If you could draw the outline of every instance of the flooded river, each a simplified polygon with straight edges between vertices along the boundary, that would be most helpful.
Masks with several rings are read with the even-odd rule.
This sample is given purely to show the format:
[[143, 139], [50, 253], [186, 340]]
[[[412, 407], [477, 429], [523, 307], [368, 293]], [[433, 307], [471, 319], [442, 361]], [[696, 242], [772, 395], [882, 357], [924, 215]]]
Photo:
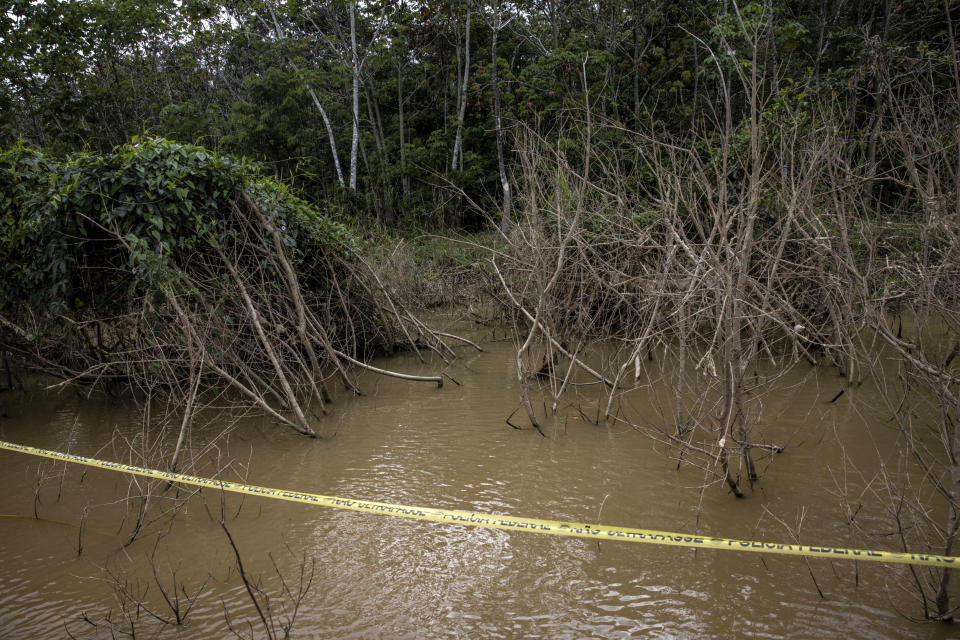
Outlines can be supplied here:
[[[264, 624], [243, 582], [221, 519], [226, 522], [263, 615], [279, 638], [292, 616], [294, 638], [627, 638], [956, 638], [952, 626], [912, 623], [897, 611], [917, 616], [906, 569], [835, 561], [562, 538], [406, 520], [209, 491], [183, 502], [156, 484], [149, 516], [177, 506], [178, 516], [151, 521], [125, 548], [140, 501], [125, 499], [138, 488], [118, 473], [48, 463], [20, 454], [0, 452], [0, 636], [6, 638], [105, 637], [214, 638], [264, 636]], [[675, 464], [651, 439], [627, 425], [596, 426], [568, 406], [543, 431], [513, 429], [504, 422], [519, 403], [512, 342], [486, 342], [484, 354], [466, 350], [446, 371], [462, 384], [432, 385], [371, 376], [361, 378], [364, 397], [339, 396], [323, 426], [328, 439], [309, 440], [266, 419], [241, 418], [223, 438], [224, 421], [198, 427], [191, 441], [190, 474], [230, 466], [224, 477], [263, 486], [404, 504], [792, 543], [791, 528], [803, 517], [799, 537], [804, 544], [897, 548], [895, 538], [856, 539], [844, 520], [841, 493], [856, 497], [895, 442], [894, 426], [845, 397], [827, 404], [843, 385], [835, 370], [814, 371], [805, 364], [764, 400], [764, 436], [787, 447], [775, 460], [761, 459], [762, 480], [740, 501], [717, 483], [700, 493], [704, 472]], [[129, 453], [146, 448], [138, 409], [68, 393], [3, 394], [0, 437], [9, 441], [138, 464], [145, 460]], [[868, 530], [890, 531], [878, 508], [865, 504], [860, 517]], [[405, 372], [433, 372], [411, 356], [377, 363]], [[656, 407], [632, 409], [656, 421]], [[843, 464], [841, 444], [852, 460]], [[590, 406], [590, 388], [580, 394]]]

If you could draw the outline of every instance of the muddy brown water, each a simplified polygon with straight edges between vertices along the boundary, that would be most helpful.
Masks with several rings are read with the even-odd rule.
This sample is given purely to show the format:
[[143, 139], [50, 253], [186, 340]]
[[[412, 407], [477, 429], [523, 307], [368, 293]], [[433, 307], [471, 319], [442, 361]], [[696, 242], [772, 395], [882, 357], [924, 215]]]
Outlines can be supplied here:
[[[313, 566], [312, 581], [294, 617], [293, 636], [307, 638], [627, 638], [937, 638], [960, 637], [953, 626], [911, 623], [898, 610], [917, 615], [904, 568], [788, 557], [561, 538], [420, 522], [205, 491], [180, 505], [177, 517], [150, 523], [133, 543], [123, 548], [139, 503], [125, 499], [132, 490], [128, 478], [116, 473], [58, 465], [0, 451], [0, 638], [106, 637], [135, 630], [138, 637], [233, 638], [228, 624], [244, 636], [264, 637], [263, 625], [238, 575], [236, 560], [218, 520], [225, 515], [248, 577], [269, 595], [269, 611], [278, 633], [293, 612], [283, 582], [294, 595]], [[783, 455], [759, 461], [764, 476], [744, 500], [736, 500], [719, 484], [701, 493], [702, 471], [677, 468], [658, 444], [629, 426], [596, 426], [567, 405], [540, 435], [532, 429], [516, 430], [504, 423], [519, 398], [511, 342], [487, 342], [482, 355], [465, 350], [447, 371], [463, 385], [435, 386], [363, 376], [364, 397], [340, 397], [323, 425], [330, 439], [310, 441], [265, 419], [241, 418], [226, 437], [214, 438], [228, 422], [221, 420], [198, 429], [190, 443], [197, 474], [231, 464], [226, 476], [264, 486], [422, 506], [657, 529], [788, 543], [792, 535], [776, 518], [794, 525], [802, 515], [801, 541], [808, 544], [863, 546], [844, 523], [841, 493], [857, 496], [882, 459], [890, 461], [897, 437], [890, 424], [848, 397], [826, 404], [843, 385], [835, 370], [800, 367], [764, 398], [764, 436], [787, 445]], [[10, 441], [137, 463], [145, 442], [138, 410], [110, 400], [81, 398], [72, 392], [1, 395], [0, 437]], [[157, 583], [173, 598], [174, 583], [182, 609], [199, 592], [182, 625], [164, 625], [155, 618], [174, 619]], [[426, 373], [436, 369], [409, 356], [379, 362], [395, 370]], [[865, 527], [889, 532], [879, 506], [864, 505]], [[638, 398], [631, 409], [653, 423], [659, 411]], [[589, 386], [578, 390], [585, 415], [596, 408]], [[150, 513], [178, 504], [170, 492], [155, 499]], [[896, 551], [894, 540], [873, 538], [871, 544]], [[843, 463], [840, 442], [860, 473]]]

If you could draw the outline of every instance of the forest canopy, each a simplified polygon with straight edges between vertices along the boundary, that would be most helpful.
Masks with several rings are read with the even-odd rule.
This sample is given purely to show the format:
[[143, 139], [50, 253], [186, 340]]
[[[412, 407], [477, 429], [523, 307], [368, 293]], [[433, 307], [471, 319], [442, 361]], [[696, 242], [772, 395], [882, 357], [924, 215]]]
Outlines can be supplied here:
[[235, 233], [226, 210], [246, 192], [269, 214], [271, 224], [280, 228], [284, 244], [296, 265], [325, 252], [345, 253], [358, 244], [344, 226], [323, 216], [273, 178], [263, 176], [258, 165], [217, 155], [199, 147], [149, 137], [118, 148], [105, 155], [82, 154], [60, 161], [32, 148], [18, 146], [0, 155], [0, 262], [3, 266], [0, 304], [5, 311], [16, 301], [27, 301], [53, 315], [68, 309], [89, 308], [105, 314], [122, 312], [129, 297], [180, 280], [175, 265], [183, 263], [191, 252], [201, 251]]
[[633, 130], [651, 129], [685, 144], [749, 118], [751, 98], [738, 76], [756, 62], [759, 105], [770, 118], [790, 107], [802, 119], [813, 104], [836, 104], [851, 160], [867, 178], [882, 174], [887, 159], [875, 152], [889, 109], [887, 89], [906, 78], [923, 78], [939, 88], [952, 84], [953, 25], [960, 15], [957, 1], [847, 2], [508, 2], [247, 2], [80, 0], [30, 2], [17, 0], [0, 13], [0, 145], [10, 147], [19, 141], [57, 153], [80, 151], [104, 153], [140, 134], [159, 136], [261, 161], [308, 199], [336, 213], [376, 220], [388, 228], [481, 227], [487, 211], [509, 206], [509, 185], [518, 179], [517, 132], [525, 126], [554, 139], [554, 147], [580, 154], [582, 139], [571, 132], [589, 109], [598, 127], [591, 144], [612, 163], [641, 179], [648, 174], [629, 152]]

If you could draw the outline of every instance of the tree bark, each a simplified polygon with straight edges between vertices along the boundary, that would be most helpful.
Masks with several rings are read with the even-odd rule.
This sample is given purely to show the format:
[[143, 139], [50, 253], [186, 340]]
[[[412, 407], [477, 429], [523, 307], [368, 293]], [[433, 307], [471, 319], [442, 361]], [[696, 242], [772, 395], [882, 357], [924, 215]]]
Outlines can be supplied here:
[[501, 111], [501, 101], [498, 78], [498, 66], [497, 43], [499, 31], [505, 26], [502, 22], [498, 3], [494, 8], [496, 14], [492, 31], [492, 80], [494, 107], [495, 129], [498, 168], [503, 196], [503, 200], [501, 212], [501, 227], [505, 229], [510, 220], [511, 212], [511, 196], [510, 185], [505, 168], [503, 145], [503, 137]]
[[[308, 92], [324, 123], [328, 136], [335, 169], [339, 183], [341, 187], [345, 186], [334, 135], [333, 130], [326, 112], [316, 93], [312, 87], [308, 87]], [[284, 39], [285, 35], [271, 4], [267, 4], [273, 23], [274, 30], [278, 39]], [[299, 67], [290, 57], [286, 60], [295, 73], [299, 73]]]
[[[468, 88], [470, 64], [470, 39], [471, 7], [468, 1], [465, 31], [465, 52], [462, 77], [462, 83], [459, 95], [459, 104], [458, 117], [451, 166], [452, 171], [458, 170], [458, 160], [462, 160], [462, 143], [463, 125], [468, 95]], [[462, 171], [462, 161], [459, 167]]]
[[344, 188], [345, 184], [337, 150], [333, 130], [326, 112], [313, 89], [310, 87], [309, 92], [312, 99], [321, 116], [328, 134], [329, 142], [335, 169], [340, 186]]
[[356, 9], [356, 2], [350, 2], [349, 17], [351, 44], [352, 90], [352, 116], [353, 120], [350, 165], [349, 187], [351, 191], [356, 191], [359, 139], [359, 82], [360, 68], [357, 49], [355, 17]]
[[404, 201], [408, 199], [410, 195], [410, 180], [406, 170], [406, 165], [404, 117], [404, 112], [403, 108], [404, 102], [402, 84], [402, 68], [398, 59], [397, 72], [397, 81], [399, 133], [400, 160], [401, 180], [402, 190]]

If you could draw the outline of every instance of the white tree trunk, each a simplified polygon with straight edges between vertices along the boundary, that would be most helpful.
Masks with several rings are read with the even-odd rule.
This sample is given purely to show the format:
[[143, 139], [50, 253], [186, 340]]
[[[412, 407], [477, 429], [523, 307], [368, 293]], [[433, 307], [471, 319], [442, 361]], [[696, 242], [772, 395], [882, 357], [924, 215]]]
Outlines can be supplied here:
[[511, 215], [511, 197], [509, 180], [506, 173], [503, 149], [503, 137], [501, 115], [501, 100], [499, 88], [498, 75], [497, 42], [500, 29], [504, 26], [500, 16], [500, 8], [498, 4], [493, 7], [496, 12], [495, 25], [492, 30], [492, 80], [494, 99], [495, 132], [499, 175], [503, 194], [503, 199], [501, 213], [501, 227], [505, 230]]
[[[333, 131], [329, 120], [327, 114], [313, 88], [308, 86], [309, 93], [313, 101], [321, 116], [328, 134], [331, 151], [338, 180], [341, 187], [345, 186], [338, 155]], [[268, 3], [267, 8], [271, 16], [276, 37], [280, 40], [285, 39], [285, 34], [274, 11], [272, 6]], [[288, 58], [288, 63], [295, 73], [299, 73], [299, 68], [292, 58]]]
[[[461, 156], [463, 125], [467, 100], [470, 63], [470, 38], [471, 8], [468, 2], [467, 9], [465, 39], [465, 56], [461, 91], [456, 133], [451, 166], [454, 171], [458, 169], [458, 161]], [[460, 169], [464, 168], [460, 165]]]
[[328, 134], [333, 160], [338, 180], [341, 187], [344, 187], [344, 180], [338, 155], [333, 131], [330, 122], [326, 113], [314, 90], [309, 87], [309, 92], [312, 99], [321, 116]]
[[349, 189], [356, 191], [358, 150], [359, 142], [359, 80], [360, 68], [357, 50], [356, 29], [355, 24], [356, 2], [351, 2], [349, 15], [351, 43], [351, 63], [353, 75], [352, 80], [352, 116], [353, 120], [350, 165]]
[[406, 172], [405, 140], [404, 119], [402, 82], [402, 68], [398, 60], [397, 75], [397, 90], [400, 148], [400, 163], [402, 178], [402, 191], [404, 199], [410, 198], [410, 179]]

